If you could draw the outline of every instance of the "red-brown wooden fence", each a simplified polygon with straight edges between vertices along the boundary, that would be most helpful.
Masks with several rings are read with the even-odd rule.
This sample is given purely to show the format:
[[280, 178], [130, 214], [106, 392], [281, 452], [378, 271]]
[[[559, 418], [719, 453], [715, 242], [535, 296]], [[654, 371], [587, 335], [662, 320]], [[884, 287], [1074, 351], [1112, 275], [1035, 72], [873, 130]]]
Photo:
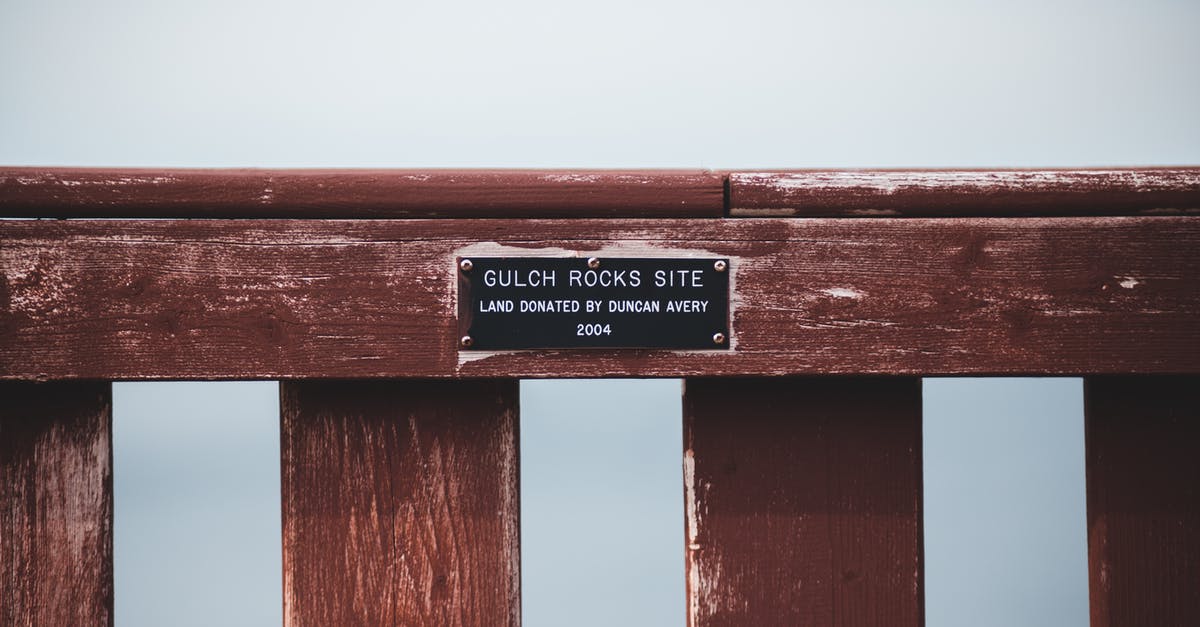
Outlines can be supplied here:
[[[123, 170], [0, 168], [0, 217], [75, 219], [0, 221], [0, 621], [4, 624], [112, 624], [111, 380], [282, 379], [284, 623], [291, 625], [387, 624], [512, 625], [519, 621], [518, 377], [685, 377], [682, 460], [688, 621], [692, 625], [919, 625], [923, 623], [921, 375], [1084, 375], [1092, 625], [1200, 625], [1200, 216], [1200, 168], [1078, 170], [705, 172], [701, 171], [400, 171]], [[730, 349], [460, 351], [455, 260], [463, 255], [534, 256], [728, 256], [731, 275]]]

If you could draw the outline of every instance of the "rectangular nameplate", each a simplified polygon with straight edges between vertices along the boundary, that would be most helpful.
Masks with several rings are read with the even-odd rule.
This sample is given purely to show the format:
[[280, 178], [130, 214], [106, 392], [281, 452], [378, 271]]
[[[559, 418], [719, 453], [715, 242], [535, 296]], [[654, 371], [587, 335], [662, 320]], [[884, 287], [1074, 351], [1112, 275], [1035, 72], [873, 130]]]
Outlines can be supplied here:
[[727, 349], [729, 345], [729, 260], [721, 258], [601, 258], [473, 257], [458, 259], [460, 348], [467, 350], [497, 350], [551, 348]]

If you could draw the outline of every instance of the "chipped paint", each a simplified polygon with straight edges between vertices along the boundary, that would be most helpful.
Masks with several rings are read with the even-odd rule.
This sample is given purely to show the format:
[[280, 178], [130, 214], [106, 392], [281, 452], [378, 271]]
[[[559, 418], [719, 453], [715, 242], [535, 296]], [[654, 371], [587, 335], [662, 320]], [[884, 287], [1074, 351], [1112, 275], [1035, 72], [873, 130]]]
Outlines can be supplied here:
[[112, 503], [111, 384], [104, 382], [56, 382], [43, 384], [0, 383], [0, 433], [0, 456], [4, 470], [0, 474], [0, 494], [4, 495], [0, 532], [4, 558], [0, 562], [0, 584], [5, 625], [112, 625]]
[[519, 521], [516, 414], [518, 386], [516, 380], [456, 382], [345, 382], [309, 381], [281, 383], [281, 443], [285, 625], [326, 624], [518, 625], [520, 616], [519, 569]]
[[[554, 377], [847, 374], [1049, 374], [1188, 371], [1200, 366], [1200, 353], [1188, 349], [1200, 323], [1197, 257], [1186, 253], [1200, 245], [1200, 222], [1190, 217], [864, 220], [814, 219], [519, 221], [422, 220], [138, 221], [0, 221], [0, 332], [0, 377], [120, 379]], [[719, 256], [731, 259], [732, 350], [690, 351], [641, 350], [460, 352], [457, 347], [455, 258], [459, 255]], [[1122, 296], [1103, 299], [1102, 285]], [[969, 256], [961, 253], [969, 242], [980, 242]], [[228, 361], [232, 345], [240, 358]]]
[[342, 218], [402, 218], [425, 217], [507, 218], [720, 217], [724, 214], [724, 175], [700, 170], [343, 170], [307, 169], [285, 170], [210, 169], [0, 168], [0, 214], [15, 217], [206, 217], [257, 218], [299, 217]]
[[1120, 279], [1119, 286], [1125, 289], [1133, 289], [1142, 283], [1142, 281], [1133, 276], [1120, 276], [1116, 279]]
[[862, 292], [853, 288], [845, 287], [837, 287], [820, 290], [827, 295], [836, 298], [840, 298], [858, 300], [865, 297], [865, 293]]
[[695, 462], [693, 450], [689, 448], [684, 451], [683, 463], [685, 496], [685, 510], [687, 530], [687, 552], [686, 556], [688, 584], [688, 625], [694, 627], [699, 625], [699, 605], [701, 596], [701, 578], [698, 552], [701, 547], [697, 541], [699, 534], [699, 514], [696, 493]]
[[918, 216], [992, 216], [1121, 215], [1192, 213], [1200, 208], [1200, 168], [1103, 169], [1056, 170], [815, 170], [772, 172], [734, 172], [730, 174], [730, 215], [738, 217], [772, 216], [845, 217]]
[[1200, 170], [1192, 168], [1174, 169], [1026, 170], [862, 170], [778, 172], [740, 172], [732, 175], [734, 180], [750, 184], [768, 184], [784, 191], [797, 191], [851, 189], [862, 189], [885, 195], [893, 195], [915, 189], [938, 189], [957, 186], [968, 186], [993, 191], [1017, 188], [1028, 190], [1047, 187], [1056, 188], [1067, 182], [1077, 185], [1087, 183], [1120, 186], [1135, 192], [1145, 193], [1157, 190], [1200, 187]]

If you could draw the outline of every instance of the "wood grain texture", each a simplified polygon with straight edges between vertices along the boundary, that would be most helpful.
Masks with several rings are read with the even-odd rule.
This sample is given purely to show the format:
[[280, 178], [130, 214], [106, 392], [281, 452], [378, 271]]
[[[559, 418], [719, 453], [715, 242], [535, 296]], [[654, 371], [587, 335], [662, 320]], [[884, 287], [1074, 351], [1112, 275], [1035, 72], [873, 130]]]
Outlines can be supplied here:
[[281, 391], [284, 606], [284, 625], [442, 625], [450, 627], [519, 625], [520, 619], [519, 566], [518, 381], [475, 381], [285, 382]]
[[375, 170], [145, 169], [0, 167], [0, 217], [333, 218], [486, 217], [527, 218], [580, 217], [721, 217], [728, 210], [735, 216], [861, 217], [866, 216], [1056, 216], [1200, 214], [1200, 167], [1014, 170], [826, 170], [737, 172], [727, 173], [697, 170]]
[[111, 448], [111, 385], [107, 383], [46, 383], [0, 382], [0, 625], [113, 625], [113, 512]]
[[684, 461], [688, 612], [690, 627], [759, 625], [856, 626], [919, 626], [924, 618], [922, 519], [921, 388], [917, 378], [750, 378], [746, 379], [686, 379], [684, 399]]
[[46, 168], [0, 168], [0, 216], [19, 217], [393, 218], [424, 217], [721, 217], [724, 213], [724, 175], [707, 171], [639, 170], [181, 170]]
[[[1146, 218], [942, 219], [878, 220], [820, 219], [639, 220], [549, 221], [495, 220], [321, 221], [0, 221], [0, 378], [193, 379], [686, 376], [824, 374], [1071, 374], [1200, 373], [1200, 217]], [[644, 257], [719, 256], [731, 259], [731, 351], [624, 350], [458, 351], [456, 256], [583, 255]]]
[[890, 216], [930, 217], [947, 216], [1071, 216], [1200, 214], [1200, 167], [1068, 170], [820, 170], [781, 172], [736, 172], [729, 175], [731, 216], [865, 217]]
[[1085, 405], [1091, 625], [1095, 627], [1117, 627], [1131, 625], [1185, 626], [1200, 624], [1200, 412], [1200, 377], [1093, 377], [1085, 379]]

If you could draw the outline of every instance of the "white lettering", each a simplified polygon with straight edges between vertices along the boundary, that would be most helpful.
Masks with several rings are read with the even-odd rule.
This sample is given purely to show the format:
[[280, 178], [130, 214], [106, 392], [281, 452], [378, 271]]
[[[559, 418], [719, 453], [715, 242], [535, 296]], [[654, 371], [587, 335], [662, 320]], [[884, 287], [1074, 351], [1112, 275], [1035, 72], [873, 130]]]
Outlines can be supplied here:
[[660, 302], [652, 300], [608, 300], [608, 311], [611, 313], [656, 313], [660, 312]]
[[514, 287], [518, 288], [533, 287], [556, 287], [556, 272], [553, 270], [535, 269], [523, 272], [513, 269], [503, 269], [497, 270], [489, 269], [484, 272], [484, 284], [488, 287]]
[[703, 270], [674, 270], [670, 271], [660, 270], [655, 270], [655, 287], [693, 287], [698, 288], [703, 287]]
[[688, 313], [701, 313], [706, 312], [709, 301], [705, 300], [674, 300], [667, 303], [667, 312]]
[[512, 300], [480, 300], [480, 313], [497, 312], [513, 312], [514, 304]]
[[550, 299], [548, 300], [521, 300], [519, 303], [519, 311], [522, 313], [570, 313], [579, 312], [581, 308], [580, 302], [576, 300], [556, 299]]

